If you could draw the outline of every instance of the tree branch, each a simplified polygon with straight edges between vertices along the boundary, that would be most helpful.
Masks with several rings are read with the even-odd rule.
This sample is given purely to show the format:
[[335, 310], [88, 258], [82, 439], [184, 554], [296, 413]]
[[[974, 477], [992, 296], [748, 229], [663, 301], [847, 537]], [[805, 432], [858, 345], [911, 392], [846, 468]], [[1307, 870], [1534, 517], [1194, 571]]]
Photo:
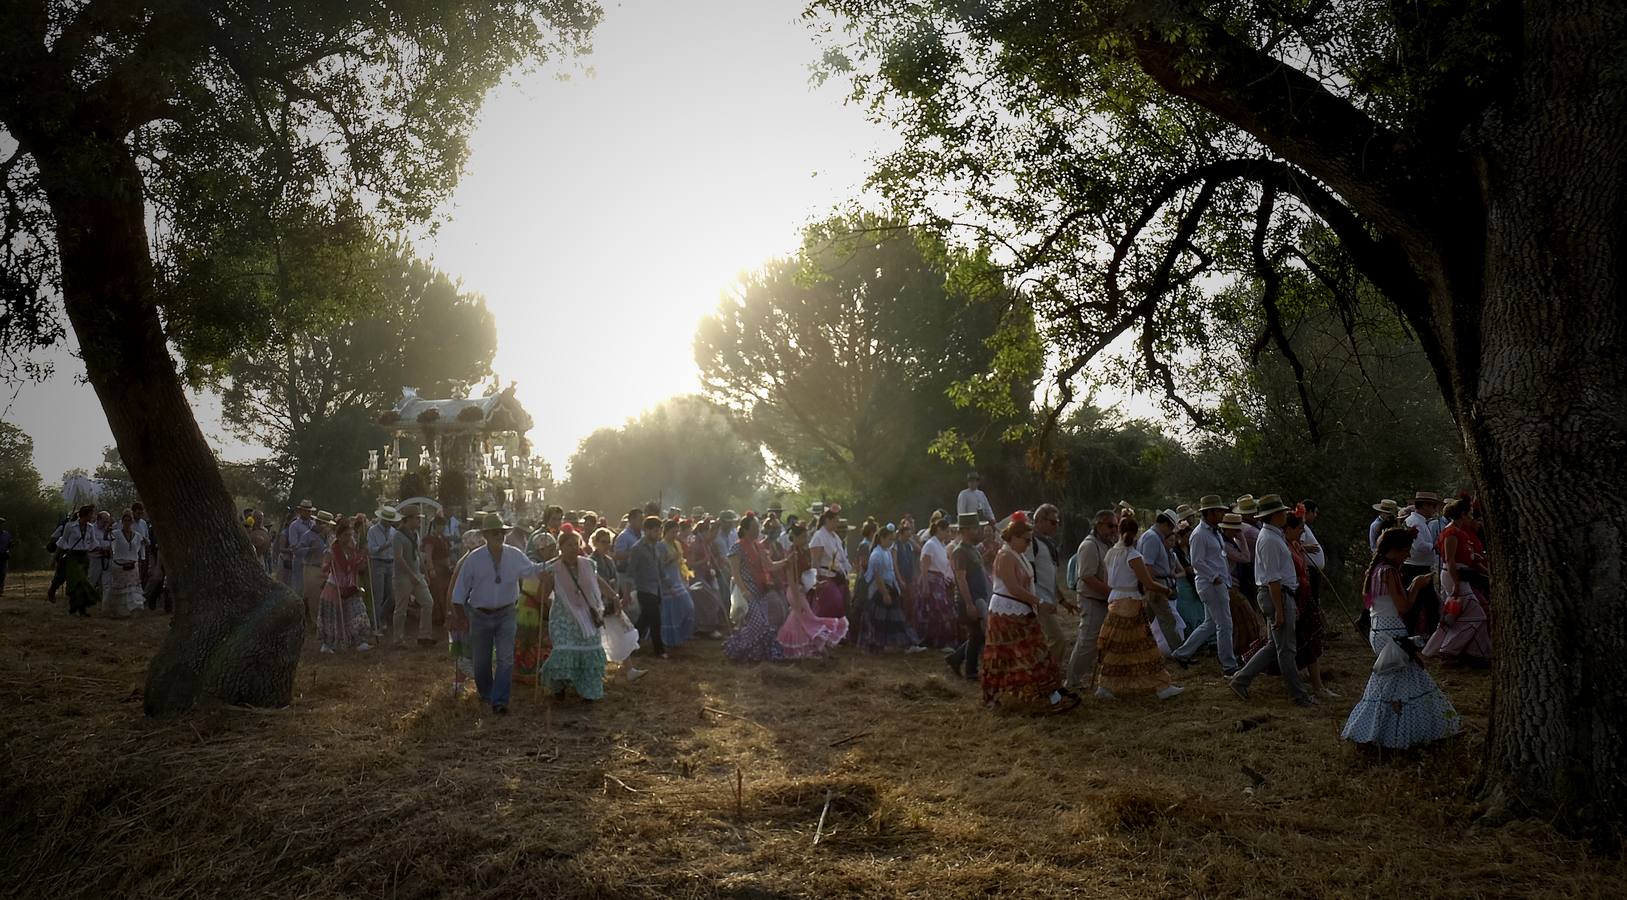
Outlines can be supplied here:
[[1235, 36], [1187, 0], [1148, 0], [1130, 5], [1123, 24], [1133, 45], [1136, 62], [1167, 92], [1199, 104], [1247, 132], [1287, 160], [1330, 186], [1359, 214], [1385, 232], [1402, 237], [1410, 255], [1426, 260], [1437, 256], [1438, 219], [1458, 207], [1457, 198], [1467, 196], [1470, 173], [1437, 157], [1430, 157], [1405, 146], [1400, 138], [1302, 71], [1268, 55]]
[[[1262, 301], [1266, 322], [1266, 331], [1272, 338], [1277, 348], [1292, 369], [1303, 412], [1313, 447], [1321, 447], [1321, 432], [1305, 377], [1305, 369], [1283, 328], [1278, 302], [1283, 278], [1277, 266], [1287, 251], [1280, 250], [1268, 255], [1265, 243], [1276, 200], [1276, 189], [1267, 185], [1262, 194], [1251, 243], [1251, 250], [1256, 273], [1262, 283]], [[1256, 344], [1255, 353], [1259, 351], [1260, 345]]]

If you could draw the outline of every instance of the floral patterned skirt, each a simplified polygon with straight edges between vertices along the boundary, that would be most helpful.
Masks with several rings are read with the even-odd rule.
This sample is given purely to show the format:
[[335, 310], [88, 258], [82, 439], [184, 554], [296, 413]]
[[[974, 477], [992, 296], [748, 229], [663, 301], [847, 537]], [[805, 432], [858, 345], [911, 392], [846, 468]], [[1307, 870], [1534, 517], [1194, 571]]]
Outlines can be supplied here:
[[956, 647], [960, 642], [960, 631], [953, 591], [950, 582], [937, 572], [929, 572], [921, 579], [922, 591], [917, 595], [914, 605], [915, 617], [913, 621], [916, 634], [924, 645], [934, 648]]
[[987, 616], [987, 633], [980, 663], [980, 682], [985, 703], [1001, 712], [1042, 712], [1053, 708], [1050, 699], [1063, 685], [1062, 673], [1050, 653], [1040, 623], [1035, 615], [1009, 615], [996, 613]]
[[557, 602], [551, 607], [549, 618], [550, 651], [541, 669], [544, 686], [551, 691], [559, 691], [568, 686], [584, 699], [595, 700], [604, 697], [604, 681], [606, 658], [599, 634], [585, 636], [576, 618], [563, 602]]
[[341, 598], [339, 586], [330, 581], [323, 585], [320, 596], [317, 627], [319, 640], [322, 645], [334, 649], [355, 647], [368, 642], [371, 630], [364, 602], [360, 593], [348, 598]]
[[1135, 598], [1121, 598], [1110, 602], [1108, 615], [1098, 635], [1098, 663], [1096, 684], [1117, 695], [1139, 692], [1152, 692], [1170, 686], [1171, 679], [1161, 653], [1145, 618], [1143, 602]]

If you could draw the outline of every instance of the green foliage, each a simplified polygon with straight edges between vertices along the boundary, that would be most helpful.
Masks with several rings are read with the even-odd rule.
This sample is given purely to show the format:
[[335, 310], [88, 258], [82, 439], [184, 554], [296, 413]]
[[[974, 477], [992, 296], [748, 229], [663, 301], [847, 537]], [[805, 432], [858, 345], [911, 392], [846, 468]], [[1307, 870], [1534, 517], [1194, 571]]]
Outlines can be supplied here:
[[[853, 502], [889, 505], [931, 502], [959, 480], [961, 468], [951, 462], [999, 456], [1001, 436], [1012, 422], [1023, 420], [1041, 362], [1026, 305], [1007, 286], [985, 250], [956, 250], [934, 233], [869, 214], [826, 221], [810, 228], [796, 257], [772, 262], [745, 280], [697, 330], [694, 346], [705, 398], [727, 411], [748, 440], [762, 443], [806, 490]], [[1008, 365], [992, 372], [993, 361], [1003, 352]]]
[[376, 498], [362, 482], [359, 473], [367, 458], [367, 449], [380, 447], [387, 441], [387, 432], [373, 420], [371, 414], [362, 407], [349, 407], [310, 423], [289, 447], [290, 458], [295, 461], [290, 489], [290, 498], [308, 498], [334, 512], [372, 511]]
[[[495, 321], [480, 297], [464, 293], [454, 281], [403, 248], [366, 241], [341, 253], [326, 253], [307, 261], [318, 268], [302, 272], [302, 282], [324, 295], [311, 303], [331, 311], [321, 328], [285, 333], [280, 325], [268, 328], [276, 345], [259, 352], [237, 353], [213, 362], [207, 353], [193, 354], [195, 378], [220, 389], [223, 421], [241, 438], [270, 447], [275, 462], [296, 475], [296, 484], [333, 486], [342, 490], [334, 499], [360, 496], [356, 474], [370, 448], [381, 447], [384, 431], [369, 420], [376, 409], [396, 400], [403, 386], [416, 386], [427, 396], [459, 396], [488, 375], [496, 341]], [[308, 297], [305, 287], [291, 296]], [[343, 235], [336, 235], [334, 246], [342, 246]]]
[[139, 499], [134, 483], [119, 454], [117, 447], [111, 445], [104, 448], [103, 461], [96, 469], [92, 476], [101, 488], [98, 504], [101, 508], [109, 510], [116, 516], [124, 509], [129, 507]]
[[6, 8], [0, 19], [0, 148], [21, 145], [0, 160], [0, 197], [6, 230], [0, 246], [0, 347], [9, 367], [12, 349], [34, 350], [62, 335], [47, 298], [58, 285], [53, 222], [33, 157], [36, 142], [58, 153], [93, 135], [127, 143], [139, 164], [146, 198], [156, 211], [156, 242], [167, 284], [156, 296], [188, 365], [221, 366], [236, 353], [281, 349], [277, 337], [322, 331], [351, 312], [344, 266], [361, 258], [376, 224], [388, 230], [429, 219], [457, 184], [484, 95], [515, 68], [583, 51], [602, 10], [590, 0], [522, 0], [506, 3], [355, 3], [348, 0], [301, 0], [297, 2], [132, 4], [54, 0]]
[[610, 514], [656, 499], [666, 506], [690, 508], [699, 504], [715, 512], [725, 508], [746, 509], [765, 486], [766, 466], [760, 449], [734, 432], [727, 418], [698, 396], [682, 396], [665, 401], [619, 428], [602, 428], [584, 438], [570, 460], [568, 475], [552, 501], [567, 506], [595, 508]]
[[44, 545], [57, 524], [59, 513], [56, 504], [46, 492], [33, 461], [34, 445], [30, 436], [9, 422], [0, 421], [0, 516], [8, 520], [5, 526], [16, 539], [9, 564], [14, 571], [47, 567], [50, 561], [44, 550]]

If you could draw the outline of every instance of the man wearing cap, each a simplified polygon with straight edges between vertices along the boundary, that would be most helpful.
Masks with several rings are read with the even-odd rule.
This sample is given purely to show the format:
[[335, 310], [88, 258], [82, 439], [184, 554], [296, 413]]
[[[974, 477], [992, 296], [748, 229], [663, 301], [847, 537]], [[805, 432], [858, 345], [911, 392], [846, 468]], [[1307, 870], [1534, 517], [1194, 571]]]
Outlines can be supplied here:
[[1296, 612], [1293, 598], [1299, 584], [1291, 552], [1283, 531], [1289, 510], [1277, 494], [1266, 494], [1258, 500], [1256, 515], [1265, 522], [1255, 549], [1254, 579], [1258, 587], [1259, 603], [1269, 622], [1268, 645], [1257, 652], [1229, 682], [1231, 688], [1240, 698], [1248, 700], [1251, 681], [1275, 659], [1295, 705], [1314, 706], [1318, 702], [1309, 692], [1300, 679], [1296, 655]]
[[392, 539], [394, 585], [393, 590], [394, 607], [391, 619], [391, 629], [396, 647], [404, 646], [406, 639], [406, 621], [409, 608], [416, 608], [419, 646], [431, 646], [436, 642], [431, 638], [433, 601], [422, 566], [418, 531], [422, 518], [421, 510], [415, 505], [400, 513], [402, 517]]
[[[521, 581], [541, 574], [549, 564], [532, 562], [520, 551], [505, 544], [504, 539], [508, 529], [499, 515], [489, 514], [478, 522], [485, 544], [473, 550], [460, 562], [457, 580], [452, 589], [451, 603], [463, 610], [468, 622], [468, 640], [477, 690], [482, 702], [489, 703], [495, 714], [506, 714], [510, 695], [517, 625], [517, 607]], [[422, 615], [427, 621], [427, 606]]]
[[1183, 669], [1189, 666], [1199, 649], [1212, 639], [1216, 642], [1217, 655], [1223, 672], [1226, 676], [1234, 675], [1238, 667], [1233, 642], [1233, 627], [1229, 599], [1233, 581], [1230, 564], [1226, 554], [1226, 542], [1219, 528], [1228, 509], [1218, 495], [1207, 495], [1200, 500], [1198, 511], [1203, 521], [1193, 530], [1190, 540], [1190, 561], [1194, 570], [1197, 591], [1206, 611], [1205, 621], [1191, 631], [1186, 640], [1173, 654], [1173, 658]]
[[982, 516], [984, 521], [993, 522], [998, 521], [987, 496], [980, 488], [980, 476], [975, 470], [967, 474], [967, 487], [958, 494], [956, 505], [957, 514], [973, 513]]
[[[1439, 557], [1435, 548], [1439, 527], [1437, 515], [1440, 507], [1440, 496], [1434, 492], [1416, 491], [1413, 503], [1414, 509], [1405, 522], [1405, 526], [1413, 531], [1413, 542], [1408, 558], [1403, 564], [1403, 584], [1410, 584], [1421, 575], [1430, 575], [1432, 580], [1439, 567]], [[1410, 634], [1428, 636], [1433, 634], [1439, 622], [1439, 600], [1432, 581], [1422, 588], [1406, 618]]]
[[389, 623], [393, 617], [394, 605], [393, 544], [395, 527], [402, 520], [399, 512], [393, 506], [384, 506], [375, 511], [376, 522], [367, 530], [366, 543], [369, 560], [369, 582], [374, 590], [370, 610], [371, 626], [375, 633], [381, 632], [381, 623]]
[[1148, 594], [1144, 599], [1144, 604], [1153, 614], [1156, 625], [1154, 634], [1161, 651], [1166, 655], [1171, 655], [1175, 649], [1181, 646], [1181, 631], [1171, 605], [1175, 587], [1175, 564], [1168, 547], [1177, 520], [1175, 510], [1167, 508], [1157, 514], [1153, 525], [1138, 537], [1136, 550], [1142, 555], [1144, 564], [1152, 576], [1171, 591], [1170, 596]]
[[1113, 509], [1102, 509], [1093, 516], [1092, 532], [1081, 543], [1076, 554], [1075, 589], [1079, 597], [1080, 617], [1078, 633], [1068, 664], [1066, 686], [1076, 690], [1089, 685], [1094, 679], [1096, 666], [1098, 637], [1108, 614], [1108, 599], [1111, 589], [1107, 582], [1107, 570], [1105, 559], [1118, 537], [1118, 515]]

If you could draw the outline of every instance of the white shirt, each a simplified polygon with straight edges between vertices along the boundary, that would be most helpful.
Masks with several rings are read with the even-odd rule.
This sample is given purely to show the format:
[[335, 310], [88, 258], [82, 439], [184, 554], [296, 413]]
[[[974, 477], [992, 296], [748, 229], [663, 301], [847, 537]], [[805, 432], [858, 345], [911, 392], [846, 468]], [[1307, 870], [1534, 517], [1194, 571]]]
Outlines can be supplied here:
[[1254, 569], [1255, 584], [1262, 589], [1273, 582], [1280, 582], [1283, 590], [1293, 590], [1298, 588], [1297, 573], [1294, 566], [1291, 551], [1281, 530], [1269, 524], [1260, 530], [1260, 535], [1255, 548]]
[[922, 545], [921, 556], [926, 570], [937, 572], [953, 584], [954, 576], [947, 549], [935, 534]]
[[1382, 516], [1378, 516], [1370, 523], [1369, 530], [1369, 546], [1371, 551], [1376, 553], [1377, 546], [1382, 524], [1386, 519]]
[[967, 488], [961, 491], [957, 498], [956, 509], [958, 514], [976, 513], [984, 517], [984, 521], [995, 522], [996, 518], [986, 494], [980, 489]]
[[1439, 565], [1439, 560], [1435, 548], [1435, 525], [1420, 512], [1414, 511], [1406, 520], [1407, 527], [1417, 529], [1406, 564], [1433, 568]]
[[[992, 595], [989, 601], [989, 612], [992, 614], [1032, 616], [1034, 612], [1029, 606], [1013, 598], [1011, 591], [998, 572], [998, 554], [996, 560], [996, 569], [992, 577]], [[1030, 590], [1032, 590], [1033, 569], [1031, 561], [1025, 556], [1013, 554], [1019, 561], [1023, 571], [1027, 574]]]
[[[149, 522], [144, 518], [134, 519], [132, 528], [141, 538], [138, 558], [142, 559], [146, 558], [148, 549], [150, 545], [150, 529]], [[115, 531], [122, 531], [122, 524], [115, 524]]]
[[1301, 542], [1308, 564], [1319, 570], [1325, 568], [1325, 553], [1309, 524], [1304, 524]]
[[132, 537], [126, 539], [122, 526], [114, 528], [108, 544], [113, 562], [134, 562], [139, 561], [145, 551], [148, 539], [138, 530], [132, 527]]
[[1213, 585], [1218, 584], [1228, 587], [1232, 585], [1231, 569], [1226, 556], [1226, 545], [1218, 527], [1203, 523], [1193, 530], [1190, 540], [1190, 560], [1199, 585]]
[[1105, 560], [1107, 572], [1107, 581], [1112, 590], [1109, 600], [1142, 596], [1142, 589], [1139, 578], [1134, 569], [1132, 561], [1145, 558], [1138, 549], [1127, 547], [1118, 542], [1108, 553]]
[[94, 522], [85, 523], [82, 530], [79, 521], [73, 520], [63, 525], [52, 535], [60, 551], [90, 551], [96, 549], [100, 543], [98, 531]]
[[841, 538], [827, 529], [821, 528], [814, 533], [809, 544], [817, 568], [824, 574], [830, 574], [832, 570], [839, 573], [846, 573], [850, 571], [850, 562]]
[[501, 561], [494, 561], [489, 547], [482, 545], [469, 553], [462, 561], [457, 581], [453, 588], [452, 603], [479, 609], [499, 609], [516, 604], [519, 598], [521, 579], [538, 576], [550, 566], [546, 563], [533, 563], [522, 551], [509, 547], [502, 552]]

